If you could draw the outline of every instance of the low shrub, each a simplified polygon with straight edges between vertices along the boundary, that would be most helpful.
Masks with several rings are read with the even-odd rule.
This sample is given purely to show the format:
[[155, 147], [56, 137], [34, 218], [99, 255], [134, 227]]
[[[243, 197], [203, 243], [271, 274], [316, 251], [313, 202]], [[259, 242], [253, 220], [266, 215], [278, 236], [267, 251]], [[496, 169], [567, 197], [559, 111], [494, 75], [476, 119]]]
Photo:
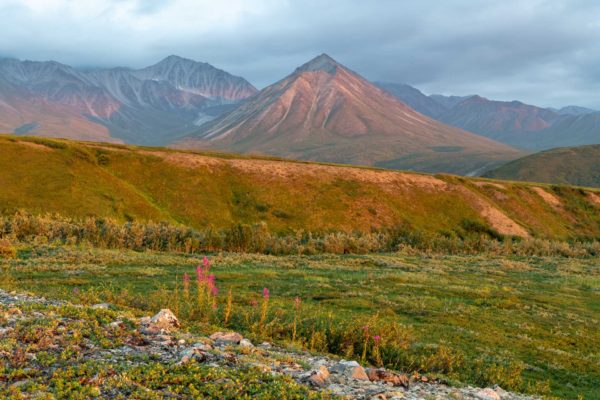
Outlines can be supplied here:
[[6, 239], [0, 239], [0, 258], [15, 258], [17, 253], [15, 247]]

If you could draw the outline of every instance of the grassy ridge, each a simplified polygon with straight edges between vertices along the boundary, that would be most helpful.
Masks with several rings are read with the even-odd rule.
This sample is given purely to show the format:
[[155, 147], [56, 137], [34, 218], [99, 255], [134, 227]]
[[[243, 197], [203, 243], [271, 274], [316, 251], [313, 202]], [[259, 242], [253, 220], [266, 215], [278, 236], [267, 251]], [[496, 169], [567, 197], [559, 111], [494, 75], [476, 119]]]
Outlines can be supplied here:
[[265, 222], [273, 232], [302, 230], [309, 231], [369, 231], [375, 228], [399, 226], [430, 233], [450, 233], [465, 220], [474, 221], [510, 235], [512, 231], [503, 232], [497, 216], [487, 210], [490, 206], [535, 237], [558, 239], [580, 237], [595, 238], [600, 236], [600, 204], [596, 203], [590, 189], [543, 187], [543, 191], [558, 199], [559, 206], [551, 204], [528, 184], [477, 180], [446, 175], [435, 176], [379, 170], [216, 154], [202, 154], [169, 150], [7, 136], [0, 136], [0, 211], [9, 214], [21, 208], [34, 213], [54, 212], [73, 217], [97, 216], [114, 218], [120, 221], [137, 220], [169, 221], [200, 229], [208, 227], [221, 228], [239, 223], [250, 224]]
[[500, 179], [511, 179], [525, 181], [531, 181], [596, 187], [600, 187], [600, 145], [587, 145], [585, 146], [557, 148], [530, 155], [508, 163], [487, 173], [487, 177]]

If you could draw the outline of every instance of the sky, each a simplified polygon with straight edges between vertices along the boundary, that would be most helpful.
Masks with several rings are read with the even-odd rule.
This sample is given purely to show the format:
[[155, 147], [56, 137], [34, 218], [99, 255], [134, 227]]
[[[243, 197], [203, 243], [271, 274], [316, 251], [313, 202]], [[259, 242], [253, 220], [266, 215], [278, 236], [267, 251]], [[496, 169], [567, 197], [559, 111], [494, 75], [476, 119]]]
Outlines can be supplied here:
[[54, 60], [77, 67], [148, 66], [171, 54], [206, 62], [247, 79], [259, 89], [278, 80], [318, 54], [325, 53], [370, 80], [411, 84], [428, 94], [435, 93], [460, 95], [475, 94], [498, 100], [519, 100], [536, 105], [558, 107], [574, 104], [600, 110], [600, 1], [592, 0], [322, 0], [0, 0], [2, 23], [0, 39], [0, 57], [36, 60]]

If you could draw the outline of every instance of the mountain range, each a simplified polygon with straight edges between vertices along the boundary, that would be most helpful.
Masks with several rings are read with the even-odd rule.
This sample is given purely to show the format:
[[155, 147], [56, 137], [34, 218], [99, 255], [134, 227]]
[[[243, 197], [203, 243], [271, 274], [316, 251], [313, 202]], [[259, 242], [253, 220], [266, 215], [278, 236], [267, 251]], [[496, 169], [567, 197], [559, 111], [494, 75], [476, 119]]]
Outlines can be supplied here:
[[518, 156], [519, 152], [505, 145], [441, 123], [417, 112], [325, 54], [323, 54], [301, 66], [285, 78], [267, 87], [232, 111], [200, 127], [197, 133], [178, 143], [179, 148], [206, 148], [244, 153], [258, 153], [312, 161], [379, 166], [397, 169], [408, 169], [431, 172], [448, 172], [467, 174], [499, 164]]
[[477, 95], [461, 96], [426, 95], [414, 87], [404, 84], [377, 82], [377, 85], [419, 112], [444, 123], [470, 131], [518, 148], [537, 151], [562, 146], [574, 146], [600, 143], [600, 112], [583, 107], [569, 106], [558, 109], [538, 107], [517, 101], [494, 101]]
[[489, 100], [477, 95], [463, 96], [426, 95], [410, 85], [378, 82], [374, 84], [324, 54], [301, 66], [285, 78], [259, 91], [246, 80], [204, 63], [171, 55], [156, 64], [142, 69], [119, 68], [82, 70], [52, 61], [42, 62], [0, 59], [0, 131], [22, 135], [62, 137], [82, 140], [213, 149], [246, 153], [256, 153], [325, 162], [356, 164], [430, 172], [448, 172], [462, 174], [478, 174], [525, 154], [520, 150], [530, 151], [565, 146], [600, 143], [600, 112], [575, 106], [558, 109], [543, 108], [516, 101], [508, 102]]
[[147, 144], [166, 144], [232, 107], [239, 101], [256, 93], [257, 89], [244, 79], [227, 73], [208, 64], [173, 56], [169, 56], [155, 65], [137, 70], [122, 68], [82, 71], [60, 63], [24, 61], [9, 59], [0, 60], [0, 129], [20, 134], [32, 134], [44, 136], [56, 136], [79, 139]]

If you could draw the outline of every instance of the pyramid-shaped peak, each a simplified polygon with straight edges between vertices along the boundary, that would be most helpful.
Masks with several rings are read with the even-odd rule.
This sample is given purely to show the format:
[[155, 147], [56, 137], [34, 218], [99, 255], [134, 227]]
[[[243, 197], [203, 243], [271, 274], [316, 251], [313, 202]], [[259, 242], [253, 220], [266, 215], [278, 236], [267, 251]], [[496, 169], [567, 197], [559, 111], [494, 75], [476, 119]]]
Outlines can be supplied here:
[[340, 64], [327, 54], [323, 53], [296, 69], [296, 73], [300, 72], [317, 71], [321, 71], [329, 73], [335, 73], [336, 69], [341, 66]]

